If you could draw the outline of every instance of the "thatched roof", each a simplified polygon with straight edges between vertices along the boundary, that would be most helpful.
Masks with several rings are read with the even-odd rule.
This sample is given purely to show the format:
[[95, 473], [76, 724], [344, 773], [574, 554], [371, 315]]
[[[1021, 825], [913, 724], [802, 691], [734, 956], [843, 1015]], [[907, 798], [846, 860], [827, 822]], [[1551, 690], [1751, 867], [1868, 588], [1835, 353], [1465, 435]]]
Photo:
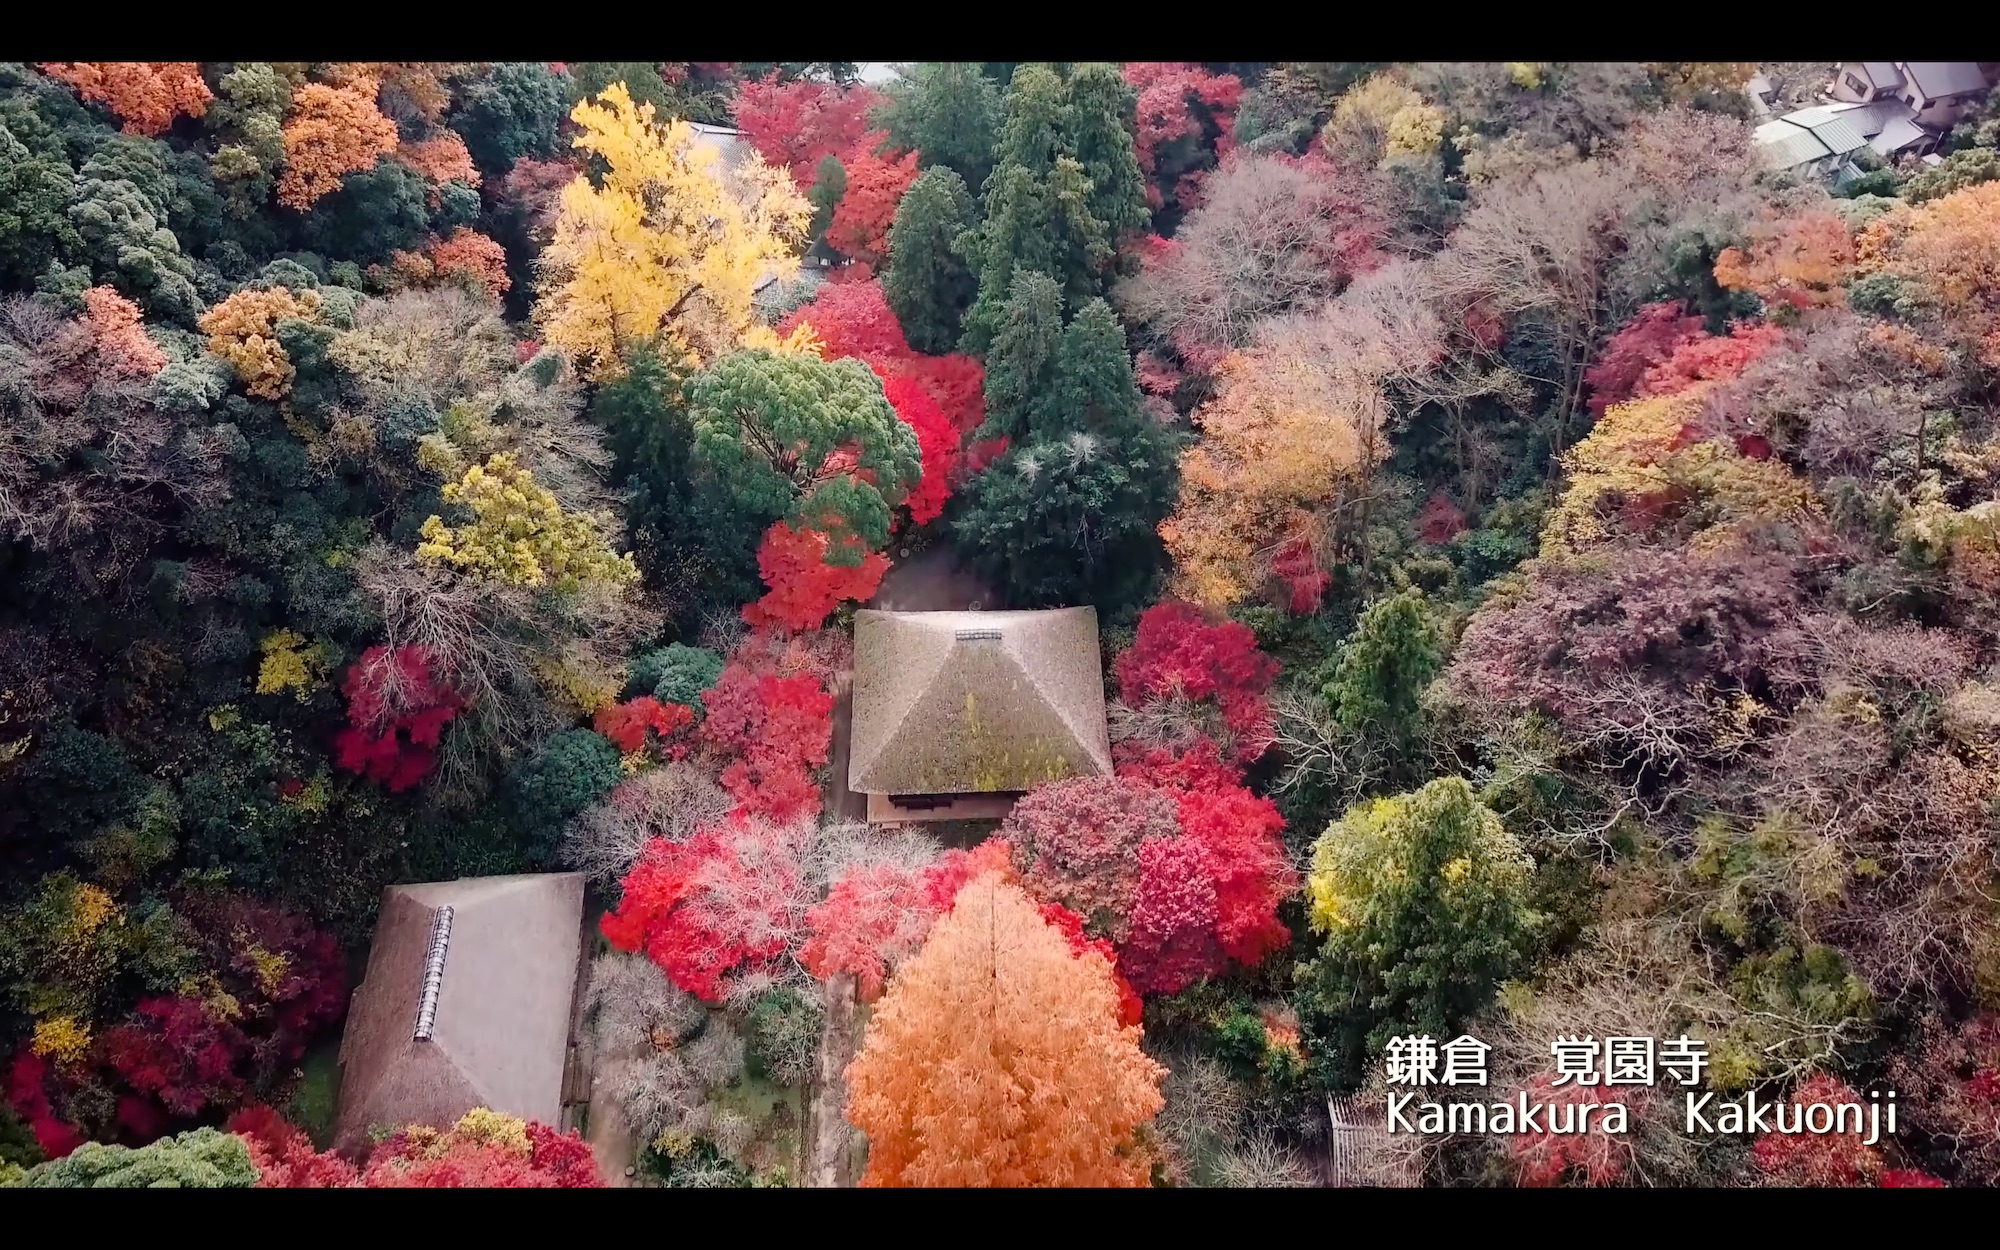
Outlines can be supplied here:
[[[385, 892], [365, 978], [355, 991], [339, 1056], [343, 1068], [335, 1147], [345, 1150], [366, 1149], [370, 1128], [423, 1124], [445, 1128], [476, 1106], [553, 1124], [559, 1120], [582, 943], [583, 874], [565, 873], [473, 878], [450, 882], [390, 886]], [[428, 964], [438, 972], [427, 1040], [417, 1040]], [[452, 909], [439, 966], [430, 957], [441, 908]]]
[[956, 794], [1023, 791], [1040, 782], [1076, 775], [1103, 775], [1111, 772], [1096, 614], [1091, 607], [1047, 611], [898, 613], [862, 610], [856, 614], [852, 732], [848, 785], [854, 792], [888, 794]]

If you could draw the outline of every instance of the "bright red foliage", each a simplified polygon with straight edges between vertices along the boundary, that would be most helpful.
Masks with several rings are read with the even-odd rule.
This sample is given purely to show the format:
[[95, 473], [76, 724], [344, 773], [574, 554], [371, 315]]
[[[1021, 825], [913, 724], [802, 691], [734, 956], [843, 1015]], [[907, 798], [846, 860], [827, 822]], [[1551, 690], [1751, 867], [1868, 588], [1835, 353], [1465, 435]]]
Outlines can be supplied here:
[[1323, 569], [1309, 542], [1303, 538], [1293, 538], [1278, 551], [1272, 562], [1271, 571], [1285, 583], [1289, 592], [1286, 609], [1297, 616], [1316, 612], [1332, 579], [1332, 575]]
[[1252, 630], [1233, 620], [1212, 625], [1194, 605], [1172, 600], [1155, 605], [1141, 616], [1134, 644], [1119, 655], [1113, 665], [1123, 699], [1138, 706], [1176, 697], [1197, 701], [1213, 700], [1233, 740], [1233, 750], [1239, 762], [1248, 763], [1263, 753], [1270, 740], [1270, 710], [1265, 694], [1280, 669], [1277, 661], [1259, 651]]
[[1677, 393], [1701, 381], [1725, 381], [1740, 376], [1749, 365], [1783, 344], [1787, 335], [1782, 328], [1768, 323], [1737, 323], [1725, 337], [1702, 335], [1679, 343], [1667, 359], [1647, 368], [1634, 397], [1668, 395]]
[[1234, 760], [1224, 757], [1213, 740], [1203, 736], [1179, 756], [1164, 748], [1141, 748], [1129, 743], [1120, 743], [1113, 746], [1117, 775], [1140, 779], [1160, 788], [1184, 792], [1239, 787], [1244, 779], [1243, 769]]
[[[191, 1119], [208, 1108], [234, 1105], [248, 1087], [236, 1070], [249, 1053], [248, 1038], [202, 1000], [185, 997], [156, 997], [139, 1001], [136, 1022], [116, 1026], [105, 1033], [104, 1044], [107, 1062], [126, 1085], [158, 1103], [173, 1115]], [[120, 1105], [120, 1122], [137, 1137], [157, 1132], [157, 1119], [144, 1104]]]
[[1177, 798], [1183, 839], [1202, 844], [1209, 856], [1216, 900], [1215, 936], [1225, 956], [1251, 967], [1290, 940], [1290, 931], [1276, 918], [1277, 907], [1297, 886], [1297, 878], [1281, 841], [1285, 822], [1272, 801], [1240, 787], [1183, 791]]
[[865, 601], [873, 596], [890, 564], [886, 556], [873, 552], [863, 554], [859, 564], [848, 566], [831, 564], [826, 560], [833, 543], [827, 534], [811, 528], [795, 529], [781, 520], [769, 528], [758, 550], [759, 571], [769, 589], [764, 597], [742, 608], [743, 619], [753, 626], [775, 625], [797, 631], [817, 629], [842, 601]]
[[878, 366], [876, 371], [883, 376], [884, 393], [899, 418], [916, 433], [921, 453], [922, 479], [905, 499], [913, 522], [924, 525], [940, 516], [951, 492], [952, 481], [957, 466], [961, 433], [953, 427], [929, 391], [913, 377], [884, 374]]
[[[1547, 1131], [1509, 1135], [1509, 1149], [1520, 1172], [1520, 1184], [1526, 1187], [1554, 1187], [1571, 1175], [1588, 1186], [1614, 1184], [1623, 1174], [1631, 1152], [1624, 1139], [1601, 1131], [1601, 1117], [1592, 1118], [1587, 1132], [1558, 1134]], [[1607, 1090], [1601, 1086], [1587, 1086], [1572, 1082], [1556, 1088], [1552, 1075], [1541, 1075], [1526, 1085], [1530, 1101], [1556, 1107], [1569, 1104], [1579, 1107], [1620, 1102], [1630, 1104], [1641, 1091]], [[1572, 1110], [1564, 1115], [1575, 1116], [1582, 1113]]]
[[1218, 866], [1200, 841], [1185, 837], [1146, 839], [1139, 848], [1140, 881], [1131, 912], [1131, 933], [1120, 949], [1120, 965], [1140, 993], [1173, 994], [1222, 967], [1223, 961], [1213, 933], [1220, 914], [1215, 881]]
[[844, 89], [828, 83], [799, 79], [780, 83], [775, 71], [762, 80], [746, 80], [739, 85], [735, 103], [736, 122], [768, 162], [786, 167], [802, 191], [815, 183], [818, 165], [826, 155], [835, 155], [847, 164], [866, 135], [868, 114], [883, 101], [880, 94], [865, 85]]
[[601, 929], [608, 941], [624, 951], [642, 951], [661, 967], [677, 986], [710, 1002], [720, 1002], [727, 990], [725, 978], [739, 969], [754, 968], [779, 958], [804, 927], [800, 831], [738, 814], [719, 824], [702, 827], [683, 843], [654, 837], [623, 881], [619, 907], [602, 918]]
[[[1863, 1133], [1852, 1131], [1818, 1134], [1805, 1133], [1783, 1134], [1773, 1131], [1758, 1135], [1752, 1154], [1760, 1170], [1778, 1184], [1808, 1187], [1855, 1187], [1868, 1185], [1882, 1170], [1882, 1156], [1876, 1148], [1863, 1144]], [[1789, 1101], [1802, 1106], [1818, 1103], [1839, 1104], [1863, 1101], [1853, 1089], [1828, 1074], [1815, 1074], [1792, 1091]]]
[[1786, 341], [1782, 328], [1766, 323], [1737, 323], [1725, 337], [1708, 335], [1701, 317], [1684, 315], [1678, 302], [1666, 301], [1647, 306], [1609, 341], [1596, 366], [1587, 371], [1584, 379], [1593, 392], [1589, 407], [1600, 416], [1611, 406], [1633, 399], [1675, 394], [1700, 381], [1730, 380]]
[[525, 1157], [501, 1144], [478, 1141], [455, 1132], [439, 1137], [407, 1130], [388, 1139], [375, 1149], [359, 1182], [367, 1188], [573, 1188], [602, 1187], [590, 1149], [574, 1130], [565, 1134], [531, 1121], [526, 1127], [531, 1150]]
[[24, 1045], [15, 1058], [9, 1073], [7, 1092], [8, 1100], [16, 1115], [28, 1124], [43, 1155], [50, 1159], [63, 1158], [88, 1139], [79, 1127], [57, 1118], [47, 1088], [52, 1075], [49, 1062]]
[[1702, 317], [1686, 315], [1678, 301], [1663, 301], [1646, 306], [1608, 341], [1596, 365], [1586, 372], [1585, 381], [1591, 390], [1590, 409], [1600, 417], [1609, 407], [1634, 397], [1647, 371], [1670, 358], [1678, 347], [1705, 336]]
[[898, 204], [918, 175], [917, 154], [879, 155], [873, 150], [886, 141], [886, 134], [872, 134], [865, 137], [858, 150], [846, 163], [847, 185], [826, 232], [826, 243], [862, 263], [878, 268], [889, 256], [888, 236]]
[[1234, 74], [1212, 74], [1195, 63], [1129, 62], [1122, 67], [1125, 80], [1138, 91], [1136, 154], [1148, 181], [1148, 200], [1157, 211], [1169, 197], [1187, 209], [1199, 204], [1201, 179], [1234, 147], [1234, 117], [1244, 86]]
[[359, 1173], [355, 1166], [331, 1151], [318, 1153], [307, 1135], [268, 1106], [253, 1103], [232, 1114], [224, 1127], [242, 1138], [259, 1173], [257, 1188], [345, 1188], [357, 1184]]
[[379, 645], [369, 648], [348, 672], [342, 689], [349, 700], [348, 727], [337, 732], [333, 740], [336, 765], [346, 771], [360, 773], [394, 791], [410, 790], [430, 773], [444, 729], [465, 705], [463, 697], [447, 683], [425, 648], [411, 645], [393, 650]]
[[823, 354], [827, 359], [860, 358], [883, 377], [906, 376], [918, 381], [936, 402], [950, 424], [962, 434], [975, 428], [984, 420], [983, 367], [974, 359], [965, 355], [927, 356], [912, 350], [877, 281], [869, 280], [826, 284], [812, 301], [782, 318], [776, 331], [788, 335], [802, 322], [811, 324], [824, 344]]
[[650, 727], [663, 741], [669, 739], [680, 729], [694, 722], [693, 710], [678, 703], [664, 703], [651, 696], [641, 696], [624, 703], [607, 705], [596, 712], [592, 727], [626, 754], [640, 750], [647, 744], [646, 732]]

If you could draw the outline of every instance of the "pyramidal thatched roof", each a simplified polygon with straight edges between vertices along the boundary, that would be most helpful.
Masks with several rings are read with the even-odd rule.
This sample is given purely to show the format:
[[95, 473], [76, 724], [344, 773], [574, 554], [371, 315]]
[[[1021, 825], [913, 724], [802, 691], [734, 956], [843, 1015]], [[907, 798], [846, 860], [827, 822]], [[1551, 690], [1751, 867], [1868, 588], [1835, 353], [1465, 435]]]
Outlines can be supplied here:
[[390, 886], [385, 892], [366, 974], [354, 995], [341, 1045], [342, 1079], [335, 1137], [337, 1149], [365, 1149], [371, 1128], [424, 1124], [445, 1129], [476, 1106], [554, 1125], [560, 1113], [582, 939], [583, 875], [577, 873], [548, 873]]
[[849, 788], [860, 794], [955, 794], [1023, 791], [1038, 783], [1075, 775], [1103, 775], [1112, 772], [1095, 609], [1085, 607], [1043, 611], [983, 612], [857, 612]]

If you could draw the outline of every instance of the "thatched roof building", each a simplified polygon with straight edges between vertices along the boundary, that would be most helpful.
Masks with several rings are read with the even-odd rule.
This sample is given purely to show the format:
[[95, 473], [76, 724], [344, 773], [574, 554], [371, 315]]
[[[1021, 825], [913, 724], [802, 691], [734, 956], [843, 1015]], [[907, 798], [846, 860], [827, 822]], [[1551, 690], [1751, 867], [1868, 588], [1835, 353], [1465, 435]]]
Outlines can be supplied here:
[[901, 613], [862, 610], [856, 614], [852, 731], [848, 783], [851, 791], [868, 794], [870, 821], [1004, 816], [1015, 796], [1044, 781], [1112, 772], [1095, 610], [1085, 607], [1046, 611]]
[[584, 875], [562, 872], [391, 886], [386, 890], [365, 977], [354, 993], [340, 1052], [342, 1078], [334, 1145], [344, 1151], [366, 1150], [371, 1129], [423, 1124], [445, 1128], [476, 1106], [559, 1126], [561, 1120], [583, 950]]

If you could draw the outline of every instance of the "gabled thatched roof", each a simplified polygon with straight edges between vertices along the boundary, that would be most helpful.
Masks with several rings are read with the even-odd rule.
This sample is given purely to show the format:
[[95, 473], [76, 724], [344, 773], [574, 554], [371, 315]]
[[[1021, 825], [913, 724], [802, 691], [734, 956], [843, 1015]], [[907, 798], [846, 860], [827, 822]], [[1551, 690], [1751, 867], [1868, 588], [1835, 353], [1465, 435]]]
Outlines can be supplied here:
[[[387, 888], [365, 977], [355, 991], [341, 1048], [342, 1079], [335, 1145], [342, 1150], [366, 1149], [371, 1128], [426, 1124], [444, 1129], [476, 1106], [553, 1124], [559, 1121], [582, 939], [583, 874], [567, 873], [489, 877]], [[438, 910], [452, 910], [428, 1041], [415, 1038]]]
[[1095, 609], [1085, 607], [1046, 611], [908, 613], [864, 611], [856, 613], [852, 732], [848, 787], [855, 792], [886, 794], [954, 794], [1022, 791], [1048, 779], [1111, 773]]

